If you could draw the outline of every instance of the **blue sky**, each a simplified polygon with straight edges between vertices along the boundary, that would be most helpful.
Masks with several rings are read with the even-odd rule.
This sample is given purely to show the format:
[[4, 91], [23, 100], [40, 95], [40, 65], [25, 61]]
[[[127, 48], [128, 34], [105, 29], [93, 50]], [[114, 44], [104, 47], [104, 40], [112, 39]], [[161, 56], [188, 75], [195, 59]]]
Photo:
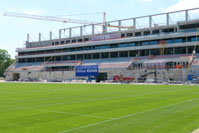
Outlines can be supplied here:
[[[1, 0], [0, 9], [0, 49], [7, 49], [14, 59], [15, 53], [16, 48], [24, 47], [24, 43], [26, 40], [26, 34], [30, 33], [31, 40], [38, 40], [38, 33], [41, 32], [43, 39], [49, 39], [49, 31], [53, 32], [55, 36], [58, 36], [58, 29], [70, 27], [75, 25], [69, 24], [65, 24], [57, 22], [42, 21], [36, 20], [31, 20], [19, 18], [9, 17], [5, 17], [2, 15], [4, 12], [8, 12], [25, 13], [37, 15], [52, 16], [66, 15], [84, 13], [107, 12], [107, 20], [127, 18], [140, 16], [154, 14], [159, 13], [176, 10], [193, 8], [195, 7], [199, 7], [199, 0], [11, 0], [7, 1]], [[103, 19], [102, 14], [98, 14], [94, 15], [86, 16], [80, 16], [71, 17], [69, 18], [76, 19], [95, 21], [102, 21]]]

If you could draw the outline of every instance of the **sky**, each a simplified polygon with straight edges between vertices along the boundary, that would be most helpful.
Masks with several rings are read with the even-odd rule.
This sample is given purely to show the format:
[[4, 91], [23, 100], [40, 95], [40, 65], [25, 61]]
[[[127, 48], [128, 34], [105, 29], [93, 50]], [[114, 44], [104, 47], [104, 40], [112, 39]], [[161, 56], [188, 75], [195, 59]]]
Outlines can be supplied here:
[[[42, 40], [49, 39], [49, 32], [52, 31], [53, 33], [53, 38], [58, 37], [58, 29], [68, 28], [72, 26], [79, 26], [77, 25], [66, 23], [68, 24], [57, 22], [45, 21], [26, 19], [22, 18], [8, 17], [3, 16], [3, 13], [7, 12], [22, 13], [35, 15], [50, 16], [58, 16], [89, 13], [106, 12], [107, 14], [107, 21], [112, 20], [120, 19], [129, 18], [154, 14], [167, 12], [179, 10], [199, 7], [199, 0], [10, 0], [8, 1], [4, 0], [0, 0], [0, 49], [6, 49], [13, 58], [15, 58], [16, 52], [15, 53], [16, 48], [20, 48], [25, 46], [24, 44], [26, 40], [26, 34], [29, 33], [31, 41], [38, 41], [38, 33], [42, 33]], [[87, 16], [66, 16], [70, 19], [76, 19], [103, 22], [103, 17], [102, 13], [99, 14], [91, 14]]]

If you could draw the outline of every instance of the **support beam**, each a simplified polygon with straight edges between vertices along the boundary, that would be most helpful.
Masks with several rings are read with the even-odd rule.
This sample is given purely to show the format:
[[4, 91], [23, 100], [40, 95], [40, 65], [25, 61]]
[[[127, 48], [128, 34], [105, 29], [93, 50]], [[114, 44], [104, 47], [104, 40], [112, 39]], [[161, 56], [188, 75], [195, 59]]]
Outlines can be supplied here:
[[170, 23], [169, 20], [169, 13], [167, 13], [166, 16], [166, 21], [168, 27]]
[[39, 33], [39, 43], [41, 40], [41, 33]]
[[61, 30], [59, 30], [59, 39], [61, 39]]
[[28, 32], [27, 37], [27, 42], [29, 42], [30, 41], [30, 37]]
[[96, 25], [92, 24], [92, 35], [96, 34], [95, 33], [95, 26]]
[[189, 18], [189, 14], [187, 9], [185, 12], [185, 19], [187, 22]]
[[133, 18], [133, 26], [135, 30], [136, 28], [136, 18]]
[[121, 31], [121, 20], [119, 20], [118, 23], [118, 31]]
[[52, 32], [50, 32], [50, 40], [52, 40]]
[[69, 38], [73, 37], [72, 36], [72, 28], [69, 28]]
[[80, 36], [83, 36], [83, 26], [80, 26]]
[[149, 16], [149, 28], [153, 27], [152, 26], [152, 16]]

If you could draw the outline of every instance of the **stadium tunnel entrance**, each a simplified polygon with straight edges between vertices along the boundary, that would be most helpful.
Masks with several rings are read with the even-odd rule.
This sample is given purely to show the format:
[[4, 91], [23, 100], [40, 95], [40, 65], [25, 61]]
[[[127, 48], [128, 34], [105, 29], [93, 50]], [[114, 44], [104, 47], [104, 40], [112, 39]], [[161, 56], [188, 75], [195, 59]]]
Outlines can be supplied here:
[[20, 74], [18, 73], [13, 73], [13, 80], [15, 81], [19, 81], [20, 77]]
[[107, 80], [107, 73], [99, 73], [99, 74], [96, 78], [96, 82], [99, 82]]

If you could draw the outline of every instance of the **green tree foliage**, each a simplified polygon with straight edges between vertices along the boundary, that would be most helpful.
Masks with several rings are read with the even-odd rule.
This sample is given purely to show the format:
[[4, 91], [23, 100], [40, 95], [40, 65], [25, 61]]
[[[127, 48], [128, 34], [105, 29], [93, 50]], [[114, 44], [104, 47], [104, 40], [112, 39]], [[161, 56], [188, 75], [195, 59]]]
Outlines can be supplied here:
[[13, 59], [11, 59], [11, 57], [8, 52], [8, 51], [1, 49], [0, 50], [0, 77], [1, 77], [5, 76], [3, 75], [5, 71], [15, 60]]

